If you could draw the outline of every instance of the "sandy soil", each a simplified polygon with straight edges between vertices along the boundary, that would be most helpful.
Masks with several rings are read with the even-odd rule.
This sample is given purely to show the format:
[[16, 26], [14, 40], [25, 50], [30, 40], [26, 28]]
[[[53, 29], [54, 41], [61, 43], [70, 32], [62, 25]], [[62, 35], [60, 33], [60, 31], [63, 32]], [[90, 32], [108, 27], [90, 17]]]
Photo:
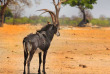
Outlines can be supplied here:
[[[47, 55], [46, 68], [46, 70], [47, 74], [110, 74], [110, 28], [102, 28], [98, 29], [86, 28], [73, 28], [71, 29], [61, 29], [60, 31], [61, 35], [62, 36], [58, 37], [55, 36], [52, 42]], [[41, 26], [31, 26], [27, 24], [28, 25], [20, 25], [16, 26], [10, 25], [6, 25], [2, 28], [0, 28], [0, 74], [22, 74], [23, 72], [23, 60], [24, 62], [23, 50], [22, 41], [25, 36], [30, 33], [35, 33], [36, 31], [37, 30], [41, 28]], [[31, 62], [31, 74], [37, 74], [38, 66], [38, 54], [35, 54]]]

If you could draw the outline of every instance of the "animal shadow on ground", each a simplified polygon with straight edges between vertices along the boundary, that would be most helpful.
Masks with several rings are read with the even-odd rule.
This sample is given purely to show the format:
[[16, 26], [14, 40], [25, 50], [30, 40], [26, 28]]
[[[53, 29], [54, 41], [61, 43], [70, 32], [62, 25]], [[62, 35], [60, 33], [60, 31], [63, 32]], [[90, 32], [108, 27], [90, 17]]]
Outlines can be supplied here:
[[[32, 74], [40, 74], [38, 73], [29, 73]], [[42, 74], [44, 73], [39, 73]]]
[[40, 74], [38, 73], [29, 73], [32, 74]]

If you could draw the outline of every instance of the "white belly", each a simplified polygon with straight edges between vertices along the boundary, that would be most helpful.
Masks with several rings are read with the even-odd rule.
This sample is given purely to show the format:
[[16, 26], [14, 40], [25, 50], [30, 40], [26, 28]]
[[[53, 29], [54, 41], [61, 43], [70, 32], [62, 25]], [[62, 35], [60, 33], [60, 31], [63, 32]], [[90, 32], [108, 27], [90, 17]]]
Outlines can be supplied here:
[[38, 48], [37, 47], [36, 53], [38, 53], [42, 52], [42, 50]]

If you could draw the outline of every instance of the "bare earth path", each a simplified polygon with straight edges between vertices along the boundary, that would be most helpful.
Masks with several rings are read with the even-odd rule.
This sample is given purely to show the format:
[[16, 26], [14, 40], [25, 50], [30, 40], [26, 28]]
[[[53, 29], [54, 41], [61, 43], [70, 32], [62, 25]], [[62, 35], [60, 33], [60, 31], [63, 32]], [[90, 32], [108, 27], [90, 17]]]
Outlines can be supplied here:
[[[91, 28], [74, 28], [71, 30], [64, 29], [60, 30], [61, 35], [62, 36], [58, 37], [55, 36], [52, 42], [47, 55], [46, 68], [46, 70], [47, 74], [110, 74], [110, 28], [93, 29]], [[23, 50], [22, 41], [25, 36], [30, 33], [35, 33], [37, 29], [41, 28], [41, 26], [36, 27], [38, 26], [22, 25], [16, 26], [10, 25], [6, 25], [2, 28], [0, 28], [0, 74], [23, 74], [23, 60], [24, 62]], [[31, 62], [31, 73], [33, 74], [37, 74], [38, 66], [38, 54], [35, 54]]]

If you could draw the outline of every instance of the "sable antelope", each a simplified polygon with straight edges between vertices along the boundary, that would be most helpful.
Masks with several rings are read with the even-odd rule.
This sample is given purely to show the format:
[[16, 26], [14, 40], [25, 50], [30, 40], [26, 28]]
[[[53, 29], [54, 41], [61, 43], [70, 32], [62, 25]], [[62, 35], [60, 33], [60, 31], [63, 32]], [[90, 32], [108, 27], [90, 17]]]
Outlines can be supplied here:
[[53, 24], [48, 23], [47, 25], [42, 28], [40, 29], [42, 30], [37, 31], [36, 34], [30, 34], [26, 36], [28, 37], [25, 37], [23, 41], [24, 53], [24, 72], [22, 73], [26, 74], [25, 68], [27, 63], [28, 73], [29, 74], [30, 74], [30, 63], [33, 56], [36, 51], [38, 52], [39, 56], [39, 67], [38, 72], [39, 74], [41, 73], [40, 69], [41, 65], [41, 56], [43, 51], [43, 72], [44, 74], [46, 73], [45, 70], [45, 64], [47, 52], [51, 42], [54, 36], [55, 33], [57, 36], [60, 36], [59, 29], [59, 22], [58, 17], [59, 19], [59, 13], [62, 1], [63, 2], [65, 1], [58, 0], [58, 4], [56, 4], [55, 0], [53, 0], [53, 4], [54, 4], [56, 10], [56, 14], [53, 12], [47, 9], [42, 9], [38, 11], [46, 11], [42, 13], [44, 13], [48, 12], [51, 16]]

